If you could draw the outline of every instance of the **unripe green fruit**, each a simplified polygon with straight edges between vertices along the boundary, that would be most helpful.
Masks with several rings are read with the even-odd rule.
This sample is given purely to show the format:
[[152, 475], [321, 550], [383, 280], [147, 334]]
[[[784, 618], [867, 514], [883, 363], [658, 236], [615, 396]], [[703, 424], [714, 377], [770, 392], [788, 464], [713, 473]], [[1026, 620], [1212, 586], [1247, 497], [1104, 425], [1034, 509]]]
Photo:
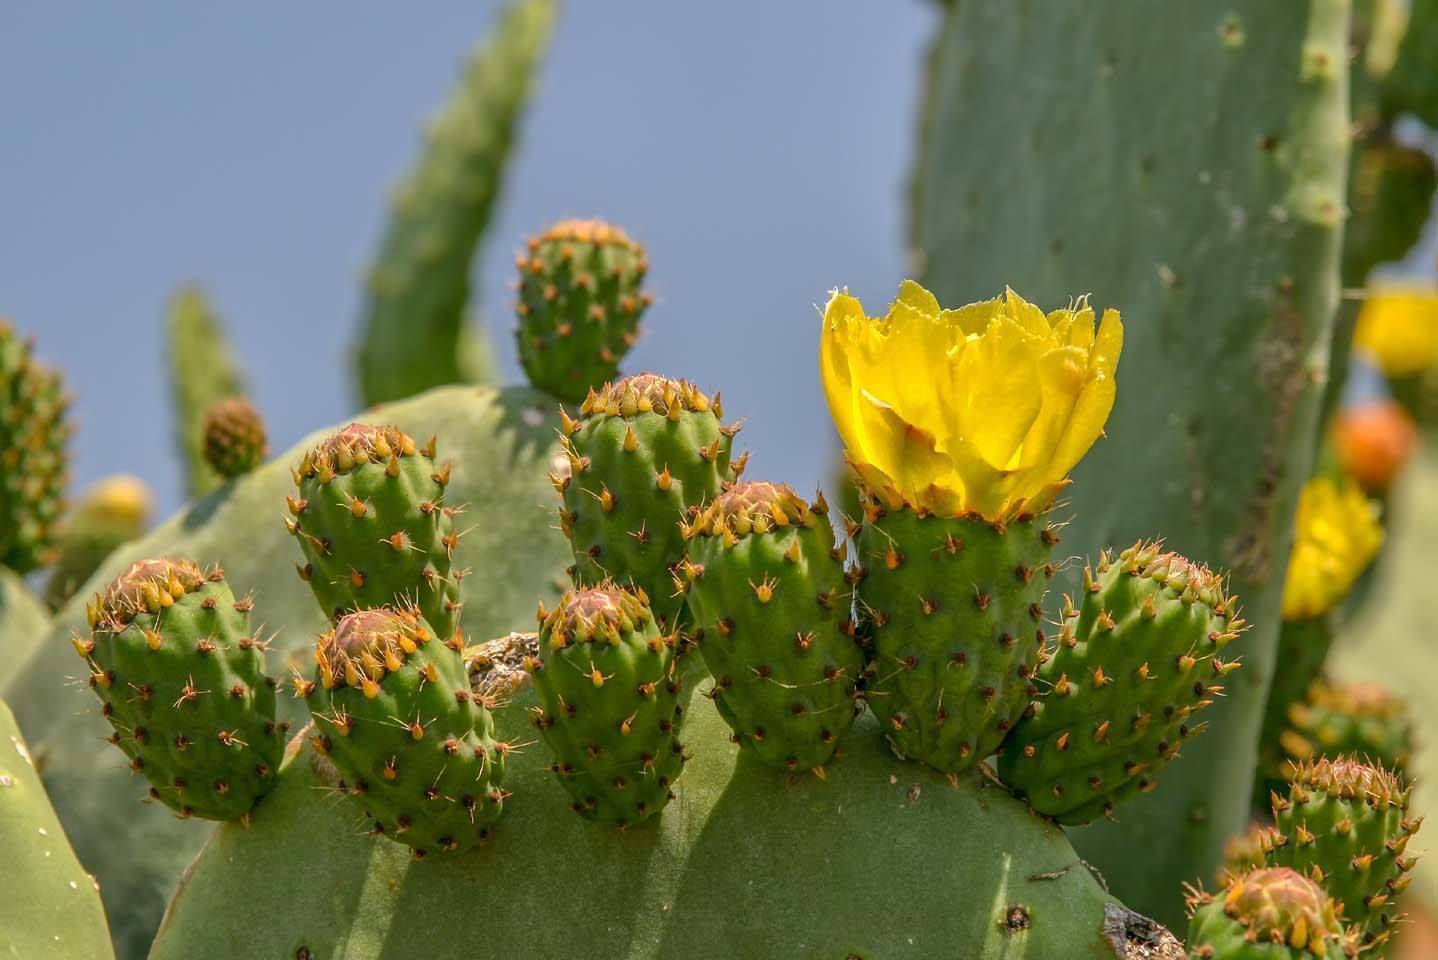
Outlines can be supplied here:
[[88, 606], [90, 637], [73, 641], [90, 668], [89, 683], [103, 702], [102, 712], [116, 732], [109, 740], [129, 757], [133, 769], [151, 781], [150, 795], [183, 815], [220, 820], [245, 819], [271, 786], [278, 768], [287, 724], [276, 724], [275, 681], [263, 673], [264, 643], [250, 627], [251, 600], [234, 598], [218, 567], [206, 572], [188, 560], [164, 559], [135, 562]]
[[1340, 923], [1333, 902], [1320, 887], [1289, 868], [1259, 868], [1231, 878], [1228, 888], [1215, 897], [1196, 890], [1189, 896], [1190, 922], [1188, 941], [1189, 960], [1334, 960], [1353, 955], [1351, 940]]
[[268, 442], [264, 423], [257, 409], [245, 397], [235, 396], [217, 402], [206, 411], [202, 424], [202, 440], [204, 457], [208, 465], [222, 477], [232, 478], [251, 471], [265, 460], [268, 454]]

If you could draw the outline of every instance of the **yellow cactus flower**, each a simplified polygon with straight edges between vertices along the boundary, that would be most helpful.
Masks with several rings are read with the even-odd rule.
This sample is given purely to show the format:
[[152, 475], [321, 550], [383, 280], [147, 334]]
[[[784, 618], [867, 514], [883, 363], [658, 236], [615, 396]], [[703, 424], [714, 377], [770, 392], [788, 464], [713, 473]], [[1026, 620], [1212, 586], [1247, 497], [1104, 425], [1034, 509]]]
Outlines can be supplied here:
[[148, 525], [153, 506], [151, 493], [143, 480], [132, 475], [113, 475], [100, 479], [89, 489], [80, 502], [77, 509], [92, 512], [95, 516], [137, 527]]
[[1085, 301], [1046, 314], [1009, 289], [1001, 297], [946, 311], [920, 284], [905, 280], [886, 317], [868, 317], [858, 298], [836, 290], [824, 311], [820, 350], [821, 374], [830, 411], [849, 459], [869, 490], [894, 508], [904, 505], [947, 517], [976, 513], [993, 522], [1044, 508], [1067, 482], [1067, 475], [1102, 433], [1116, 396], [1114, 374], [1124, 334], [1118, 311], [1106, 310], [1095, 329], [1094, 312]]
[[1307, 482], [1300, 494], [1295, 521], [1294, 541], [1287, 570], [1282, 602], [1282, 615], [1285, 620], [1299, 620], [1320, 616], [1337, 606], [1347, 594], [1358, 577], [1373, 560], [1383, 540], [1383, 533], [1377, 518], [1377, 504], [1369, 500], [1353, 480], [1345, 478], [1339, 483], [1327, 477], [1317, 477]]
[[1389, 378], [1402, 378], [1422, 373], [1438, 361], [1438, 285], [1394, 282], [1369, 287], [1361, 309], [1354, 337], [1355, 348], [1371, 356]]

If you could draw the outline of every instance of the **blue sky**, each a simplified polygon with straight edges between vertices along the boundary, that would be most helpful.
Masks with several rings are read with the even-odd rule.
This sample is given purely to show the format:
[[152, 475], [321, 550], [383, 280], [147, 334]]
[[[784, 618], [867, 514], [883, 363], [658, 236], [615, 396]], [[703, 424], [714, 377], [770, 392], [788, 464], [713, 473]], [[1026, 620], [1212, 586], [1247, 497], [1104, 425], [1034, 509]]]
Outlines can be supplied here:
[[[6, 91], [0, 151], [0, 311], [38, 337], [40, 354], [65, 368], [76, 402], [75, 489], [108, 472], [136, 472], [152, 483], [165, 514], [181, 501], [179, 470], [172, 451], [162, 337], [163, 307], [176, 283], [195, 280], [209, 291], [226, 317], [278, 449], [355, 408], [346, 354], [357, 324], [361, 270], [377, 245], [386, 195], [415, 157], [421, 123], [448, 95], [463, 57], [486, 32], [499, 3], [401, 5], [359, 1], [229, 7], [166, 2], [79, 7], [41, 2], [8, 3], [0, 14], [0, 88]], [[903, 275], [903, 191], [912, 149], [920, 53], [934, 26], [933, 5], [919, 0], [794, 0], [700, 5], [644, 0], [604, 3], [570, 1], [551, 51], [479, 272], [482, 297], [511, 381], [520, 378], [510, 338], [512, 253], [526, 235], [563, 216], [602, 216], [623, 224], [650, 248], [656, 307], [626, 369], [657, 369], [723, 391], [727, 412], [749, 418], [741, 438], [754, 453], [753, 474], [812, 489], [834, 446], [815, 366], [816, 305], [839, 284], [881, 307]]]

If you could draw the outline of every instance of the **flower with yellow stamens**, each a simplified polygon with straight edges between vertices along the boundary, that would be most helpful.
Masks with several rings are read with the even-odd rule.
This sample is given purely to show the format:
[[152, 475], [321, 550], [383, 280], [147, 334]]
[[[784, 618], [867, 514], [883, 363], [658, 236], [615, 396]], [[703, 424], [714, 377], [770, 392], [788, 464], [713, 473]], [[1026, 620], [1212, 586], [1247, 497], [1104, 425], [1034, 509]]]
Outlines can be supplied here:
[[1355, 348], [1371, 356], [1389, 378], [1402, 378], [1422, 373], [1438, 361], [1438, 285], [1409, 282], [1391, 282], [1371, 286], [1366, 293], [1354, 337]]
[[1348, 593], [1359, 576], [1373, 560], [1383, 540], [1383, 532], [1377, 520], [1377, 505], [1369, 500], [1351, 478], [1338, 482], [1326, 477], [1316, 477], [1308, 482], [1300, 493], [1295, 522], [1294, 542], [1286, 575], [1282, 604], [1282, 615], [1285, 620], [1294, 621], [1321, 616], [1336, 607]]
[[821, 373], [830, 411], [849, 458], [871, 492], [893, 508], [905, 506], [947, 517], [976, 513], [993, 522], [1044, 508], [1067, 482], [1067, 476], [1101, 434], [1116, 396], [1114, 372], [1121, 351], [1123, 331], [1118, 311], [1106, 310], [1095, 328], [1095, 313], [1082, 298], [1070, 308], [1045, 313], [1010, 290], [997, 298], [946, 311], [920, 284], [906, 280], [885, 317], [868, 317], [858, 299], [843, 291], [834, 292], [824, 312], [820, 351]]

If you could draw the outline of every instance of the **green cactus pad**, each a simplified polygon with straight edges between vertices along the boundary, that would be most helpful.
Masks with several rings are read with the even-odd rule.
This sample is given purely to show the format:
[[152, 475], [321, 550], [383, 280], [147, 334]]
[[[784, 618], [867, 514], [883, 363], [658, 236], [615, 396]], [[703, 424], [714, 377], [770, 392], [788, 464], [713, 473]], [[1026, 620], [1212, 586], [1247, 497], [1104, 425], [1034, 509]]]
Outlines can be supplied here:
[[249, 400], [239, 395], [220, 400], [206, 411], [202, 423], [202, 439], [204, 459], [208, 466], [223, 478], [229, 479], [253, 470], [266, 459], [268, 451], [267, 435], [263, 421], [258, 411]]
[[578, 421], [564, 417], [568, 466], [552, 479], [562, 498], [561, 527], [573, 546], [575, 583], [591, 585], [609, 580], [644, 590], [662, 629], [666, 629], [683, 606], [683, 595], [675, 588], [673, 568], [683, 559], [684, 545], [680, 524], [692, 520], [700, 505], [718, 494], [724, 481], [742, 472], [744, 458], [731, 459], [732, 439], [738, 428], [721, 425], [722, 405], [688, 382], [646, 373], [614, 381], [584, 399]]
[[863, 669], [862, 653], [856, 643], [843, 562], [823, 499], [810, 505], [787, 487], [765, 482], [745, 482], [727, 489], [689, 526], [688, 560], [680, 567], [686, 585], [688, 610], [701, 654], [715, 683], [710, 696], [741, 745], [769, 764], [792, 770], [823, 771], [851, 726], [857, 711], [857, 685]]
[[1375, 266], [1383, 262], [1401, 260], [1422, 237], [1438, 181], [1432, 156], [1424, 150], [1395, 143], [1375, 143], [1354, 152], [1349, 190], [1350, 217], [1344, 228], [1344, 278], [1360, 285]]
[[1260, 868], [1232, 878], [1227, 889], [1215, 897], [1196, 890], [1188, 897], [1191, 916], [1188, 940], [1189, 960], [1336, 960], [1351, 955], [1349, 938], [1338, 919], [1333, 901], [1319, 885], [1286, 868]]
[[681, 683], [675, 653], [677, 634], [662, 635], [643, 597], [609, 584], [569, 592], [552, 612], [541, 609], [540, 655], [528, 663], [541, 704], [533, 710], [534, 722], [556, 759], [551, 769], [573, 798], [573, 811], [600, 823], [625, 828], [659, 813], [674, 796], [672, 788], [686, 760], [679, 740]]
[[446, 503], [445, 490], [450, 478], [450, 465], [436, 466], [434, 438], [423, 449], [396, 427], [352, 424], [328, 437], [307, 453], [294, 473], [300, 496], [289, 499], [288, 529], [296, 538], [307, 562], [299, 569], [323, 609], [335, 620], [350, 610], [414, 603], [428, 624], [446, 639], [455, 632], [460, 609], [459, 583], [465, 571], [453, 569], [452, 560], [460, 535], [454, 528], [455, 506]]
[[619, 363], [638, 338], [640, 317], [653, 298], [640, 289], [649, 265], [644, 249], [619, 228], [598, 220], [565, 220], [529, 240], [526, 252], [518, 257], [519, 282], [517, 339], [520, 360], [532, 384], [567, 402], [580, 403], [591, 390], [616, 377]]
[[1268, 862], [1304, 872], [1341, 903], [1344, 920], [1361, 930], [1365, 944], [1386, 943], [1394, 923], [1400, 919], [1396, 900], [1412, 879], [1409, 873], [1417, 858], [1406, 850], [1422, 821], [1407, 814], [1411, 789], [1402, 776], [1352, 758], [1322, 759], [1296, 767], [1286, 796], [1273, 795], [1273, 816], [1281, 836], [1273, 837]]
[[7, 706], [0, 700], [0, 861], [3, 865], [7, 895], [0, 898], [0, 957], [54, 960], [109, 960], [114, 956], [96, 884], [80, 865], [48, 800], [31, 755]]
[[[251, 828], [221, 827], [183, 879], [149, 957], [153, 960], [252, 960], [256, 958], [483, 960], [562, 958], [566, 960], [809, 960], [950, 958], [957, 960], [1166, 960], [1183, 955], [1167, 931], [1126, 911], [1078, 859], [1063, 832], [983, 777], [964, 778], [955, 786], [927, 769], [895, 759], [882, 743], [873, 717], [861, 717], [826, 780], [779, 777], [754, 755], [728, 742], [730, 730], [696, 686], [688, 690], [684, 743], [693, 751], [675, 800], [658, 816], [625, 831], [603, 829], [570, 813], [571, 796], [549, 771], [550, 753], [538, 744], [511, 754], [506, 782], [515, 794], [490, 842], [466, 855], [430, 858], [418, 864], [397, 844], [372, 844], [333, 796], [333, 780], [302, 739], [295, 739], [277, 791], [260, 807]], [[525, 684], [495, 716], [498, 735], [515, 742], [533, 737], [534, 691]], [[466, 908], [481, 925], [461, 923]]]
[[130, 767], [151, 782], [149, 796], [181, 814], [217, 820], [248, 819], [254, 806], [272, 786], [282, 752], [286, 724], [276, 723], [275, 681], [263, 673], [265, 644], [250, 626], [251, 600], [234, 598], [219, 568], [203, 571], [189, 560], [165, 559], [135, 562], [88, 606], [90, 637], [74, 639], [75, 648], [89, 666], [89, 683], [103, 702], [102, 712], [115, 731], [109, 740], [130, 758]]
[[410, 845], [419, 859], [430, 853], [469, 850], [484, 840], [503, 809], [502, 783], [509, 744], [494, 741], [490, 711], [471, 691], [457, 635], [441, 640], [415, 610], [367, 609], [347, 614], [319, 640], [315, 651], [317, 666], [313, 681], [296, 680], [316, 723], [312, 747], [332, 760], [340, 776], [336, 789], [358, 800], [373, 823], [372, 832]]
[[1283, 666], [1274, 673], [1270, 683], [1259, 747], [1260, 774], [1254, 781], [1254, 806], [1260, 810], [1267, 806], [1269, 792], [1285, 783], [1282, 771], [1285, 756], [1281, 741], [1289, 725], [1288, 713], [1292, 706], [1302, 700], [1310, 687], [1320, 676], [1333, 640], [1334, 630], [1331, 616], [1326, 614], [1294, 620], [1284, 620], [1280, 630], [1277, 662]]
[[1034, 679], [1044, 642], [1042, 600], [1055, 569], [1049, 558], [1059, 537], [1046, 521], [1025, 514], [1004, 525], [973, 517], [945, 518], [904, 509], [889, 511], [871, 501], [857, 545], [863, 575], [857, 586], [859, 616], [872, 633], [866, 697], [895, 752], [947, 773], [957, 773], [984, 759], [996, 749], [1037, 692]]
[[31, 344], [0, 317], [0, 564], [23, 574], [49, 562], [67, 478], [66, 445], [70, 430], [67, 421], [67, 402], [59, 374], [39, 364], [33, 357]]
[[1216, 655], [1244, 628], [1235, 599], [1226, 595], [1222, 578], [1153, 543], [1139, 543], [1114, 558], [1105, 552], [1095, 571], [1086, 567], [1081, 606], [1066, 605], [1059, 642], [1039, 671], [1040, 698], [1013, 731], [1000, 758], [999, 776], [1041, 812], [1067, 824], [1082, 824], [1111, 813], [1116, 803], [1157, 785], [1156, 772], [1178, 755], [1183, 744], [1205, 728], [1192, 717], [1223, 691], [1223, 677], [1238, 667], [1237, 661], [1225, 662]]

